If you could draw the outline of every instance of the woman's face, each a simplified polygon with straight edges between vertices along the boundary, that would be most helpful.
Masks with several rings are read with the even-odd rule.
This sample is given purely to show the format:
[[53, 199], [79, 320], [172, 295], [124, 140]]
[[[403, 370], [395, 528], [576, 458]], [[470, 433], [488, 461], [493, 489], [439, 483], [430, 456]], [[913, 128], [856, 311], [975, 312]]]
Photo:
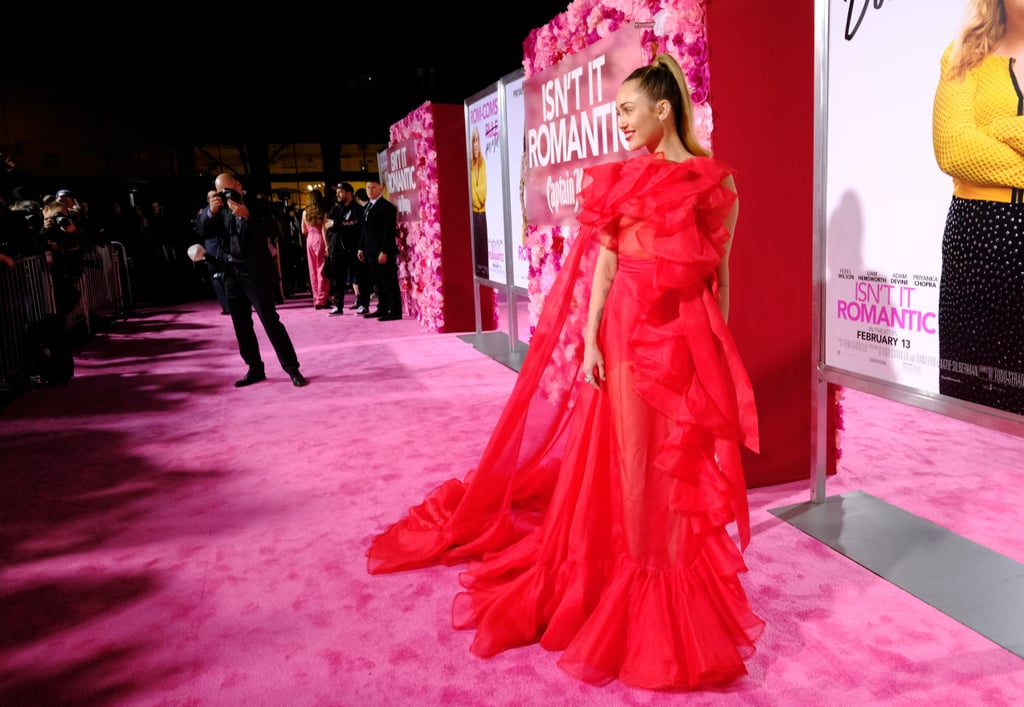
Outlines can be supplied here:
[[661, 142], [664, 132], [664, 128], [655, 109], [655, 105], [646, 94], [641, 91], [637, 80], [630, 80], [621, 85], [616, 98], [616, 106], [618, 126], [626, 140], [630, 151], [646, 146], [651, 152]]
[[472, 136], [471, 145], [472, 153], [474, 157], [478, 157], [480, 154], [480, 139], [478, 134], [474, 133]]

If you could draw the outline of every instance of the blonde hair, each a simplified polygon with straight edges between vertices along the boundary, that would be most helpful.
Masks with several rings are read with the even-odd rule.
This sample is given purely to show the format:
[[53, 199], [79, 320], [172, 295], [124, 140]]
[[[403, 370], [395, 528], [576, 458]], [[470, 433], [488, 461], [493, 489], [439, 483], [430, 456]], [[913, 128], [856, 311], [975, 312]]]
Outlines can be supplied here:
[[309, 194], [308, 200], [304, 210], [304, 214], [307, 222], [316, 225], [320, 223], [325, 219], [325, 215], [322, 210], [322, 204], [323, 196], [319, 190], [312, 190]]
[[697, 139], [694, 126], [693, 106], [689, 89], [679, 63], [674, 57], [666, 53], [656, 55], [650, 65], [637, 68], [624, 81], [636, 80], [640, 89], [654, 103], [666, 99], [671, 106], [677, 132], [684, 146], [691, 154], [710, 157], [711, 153]]
[[1004, 37], [1006, 29], [1006, 12], [1004, 0], [971, 0], [967, 6], [966, 17], [959, 35], [954, 43], [951, 55], [950, 74], [952, 78], [961, 78], [970, 70], [982, 62], [993, 50]]
[[[471, 165], [476, 168], [479, 168], [482, 163], [483, 157], [483, 150], [479, 130], [477, 126], [473, 126], [471, 133], [471, 151], [470, 149]], [[474, 152], [472, 149], [472, 143], [476, 143], [478, 149]]]

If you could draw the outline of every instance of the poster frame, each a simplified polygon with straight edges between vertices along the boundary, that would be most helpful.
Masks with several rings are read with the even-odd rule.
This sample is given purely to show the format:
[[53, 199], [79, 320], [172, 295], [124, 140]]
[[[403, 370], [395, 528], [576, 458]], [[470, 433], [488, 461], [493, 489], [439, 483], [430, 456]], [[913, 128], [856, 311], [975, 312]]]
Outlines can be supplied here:
[[813, 379], [812, 445], [812, 500], [820, 502], [824, 500], [826, 435], [836, 431], [827, 429], [828, 384], [849, 388], [981, 426], [1024, 437], [1024, 416], [857, 372], [826, 361], [827, 278], [827, 264], [829, 229], [828, 192], [829, 78], [830, 9], [835, 0], [815, 0], [814, 155], [814, 182], [812, 306], [812, 341], [815, 367]]

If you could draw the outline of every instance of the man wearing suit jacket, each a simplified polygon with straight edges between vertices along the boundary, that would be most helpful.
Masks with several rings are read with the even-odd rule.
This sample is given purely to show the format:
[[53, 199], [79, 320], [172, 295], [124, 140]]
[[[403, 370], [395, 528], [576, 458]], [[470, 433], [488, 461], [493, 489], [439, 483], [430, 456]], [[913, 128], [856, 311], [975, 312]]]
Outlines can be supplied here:
[[292, 342], [276, 309], [275, 293], [277, 270], [269, 248], [269, 239], [274, 227], [266, 215], [251, 212], [245, 201], [242, 184], [232, 174], [222, 173], [215, 178], [215, 190], [207, 193], [208, 204], [197, 216], [197, 230], [204, 239], [216, 239], [224, 265], [224, 281], [229, 310], [241, 356], [248, 366], [246, 375], [234, 383], [237, 388], [267, 380], [252, 317], [255, 310], [277, 355], [279, 362], [295, 386], [307, 386], [307, 379], [299, 372], [299, 363]]
[[366, 184], [367, 193], [370, 199], [365, 209], [357, 259], [367, 264], [371, 282], [378, 288], [378, 309], [363, 316], [367, 317], [378, 317], [381, 322], [402, 319], [402, 306], [397, 264], [398, 249], [397, 234], [397, 208], [382, 196], [381, 182], [370, 179]]

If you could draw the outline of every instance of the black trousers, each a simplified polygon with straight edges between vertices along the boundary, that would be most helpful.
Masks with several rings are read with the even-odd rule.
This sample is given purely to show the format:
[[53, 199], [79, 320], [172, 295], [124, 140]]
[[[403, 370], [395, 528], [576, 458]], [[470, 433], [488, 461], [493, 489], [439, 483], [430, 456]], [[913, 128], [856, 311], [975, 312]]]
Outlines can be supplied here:
[[389, 256], [388, 262], [383, 264], [377, 263], [377, 256], [367, 257], [366, 264], [373, 283], [377, 286], [378, 302], [377, 310], [383, 315], [402, 317], [402, 306], [398, 275], [397, 263], [393, 256]]
[[359, 292], [356, 298], [356, 302], [357, 306], [362, 306], [369, 309], [370, 303], [370, 297], [374, 288], [374, 282], [371, 278], [370, 272], [367, 263], [359, 260], [356, 250], [347, 252], [349, 259], [349, 267], [353, 275], [354, 280], [358, 285]]
[[274, 349], [281, 366], [287, 372], [298, 371], [299, 363], [291, 339], [276, 310], [275, 286], [270, 271], [262, 269], [257, 273], [249, 271], [245, 266], [232, 263], [226, 269], [224, 279], [228, 305], [241, 356], [250, 369], [263, 372], [264, 366], [254, 325], [252, 313], [254, 309]]
[[365, 264], [359, 261], [355, 250], [348, 251], [338, 248], [330, 257], [329, 261], [331, 265], [333, 282], [332, 288], [339, 304], [343, 302], [345, 290], [350, 279], [356, 285], [359, 292], [356, 298], [356, 304], [368, 307], [370, 291], [373, 285], [368, 281]]

